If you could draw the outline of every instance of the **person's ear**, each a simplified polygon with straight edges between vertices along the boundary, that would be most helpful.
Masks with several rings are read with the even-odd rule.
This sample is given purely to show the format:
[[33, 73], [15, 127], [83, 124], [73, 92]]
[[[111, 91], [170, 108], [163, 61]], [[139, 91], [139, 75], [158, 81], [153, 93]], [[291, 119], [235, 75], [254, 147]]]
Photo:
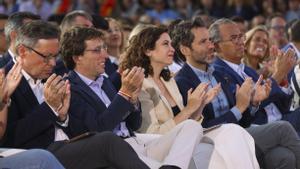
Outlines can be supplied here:
[[191, 49], [189, 47], [182, 45], [180, 45], [179, 48], [181, 53], [185, 56], [190, 56], [191, 54]]
[[24, 45], [20, 44], [21, 45], [18, 45], [16, 49], [18, 56], [22, 58], [23, 60], [26, 56], [26, 52], [28, 52], [28, 51]]
[[80, 62], [83, 58], [79, 56], [72, 56], [72, 58], [74, 62], [76, 65], [80, 64]]
[[12, 42], [14, 42], [17, 36], [17, 32], [15, 31], [11, 31], [9, 36], [10, 36], [11, 43]]
[[147, 49], [145, 53], [146, 56], [151, 57], [152, 55], [152, 50]]

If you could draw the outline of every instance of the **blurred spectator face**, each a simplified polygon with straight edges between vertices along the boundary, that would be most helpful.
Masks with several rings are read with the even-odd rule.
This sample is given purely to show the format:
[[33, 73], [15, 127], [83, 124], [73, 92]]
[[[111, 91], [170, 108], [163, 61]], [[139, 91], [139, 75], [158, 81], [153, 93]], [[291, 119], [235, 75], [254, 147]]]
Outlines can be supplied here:
[[201, 4], [206, 8], [210, 9], [212, 7], [213, 1], [211, 0], [201, 0]]
[[299, 9], [299, 4], [300, 6], [299, 1], [300, 0], [289, 0], [289, 4], [288, 2], [289, 8], [290, 10], [295, 11]]
[[76, 26], [85, 27], [89, 27], [87, 28], [93, 27], [93, 25], [91, 21], [86, 18], [81, 16], [77, 16], [75, 20], [74, 19], [74, 24], [72, 25]]
[[249, 43], [249, 44], [246, 48], [247, 51], [249, 55], [251, 55], [253, 57], [258, 57], [259, 59], [263, 59], [267, 52], [269, 44], [268, 38], [268, 34], [267, 36], [266, 32], [260, 31], [256, 31], [252, 37]]
[[275, 0], [276, 5], [277, 7], [277, 11], [281, 13], [285, 13], [287, 9], [287, 5], [285, 1], [283, 0]]
[[[271, 21], [269, 33], [270, 33], [270, 37], [272, 41], [272, 43], [274, 43], [278, 45], [283, 43], [288, 40], [287, 39], [285, 35], [285, 30], [286, 22], [283, 18], [279, 17], [276, 17], [271, 20]], [[281, 47], [280, 45], [279, 47]]]
[[107, 40], [107, 45], [110, 47], [115, 48], [119, 48], [122, 44], [123, 39], [122, 38], [122, 31], [120, 26], [116, 21], [112, 20], [110, 21], [109, 22], [109, 30], [106, 32], [108, 32], [107, 37], [108, 35]]
[[271, 0], [264, 0], [262, 3], [263, 10], [266, 16], [268, 15], [272, 15], [270, 14], [274, 13], [273, 5], [273, 1]]
[[1, 19], [0, 22], [0, 54], [6, 53], [4, 52], [7, 50], [7, 46], [4, 33], [4, 29], [5, 23], [8, 21], [5, 19]]
[[177, 8], [186, 8], [190, 2], [189, 0], [176, 0], [175, 3]]
[[165, 6], [165, 1], [163, 0], [154, 0], [154, 7], [156, 11], [160, 11], [164, 10]]
[[42, 5], [44, 0], [33, 0], [34, 5], [38, 8], [40, 8]]
[[252, 20], [251, 24], [252, 28], [259, 25], [264, 25], [265, 23], [265, 18], [263, 16], [259, 15], [257, 16], [255, 16]]
[[243, 34], [247, 32], [247, 27], [245, 23], [240, 22], [236, 22], [237, 25], [240, 30]]

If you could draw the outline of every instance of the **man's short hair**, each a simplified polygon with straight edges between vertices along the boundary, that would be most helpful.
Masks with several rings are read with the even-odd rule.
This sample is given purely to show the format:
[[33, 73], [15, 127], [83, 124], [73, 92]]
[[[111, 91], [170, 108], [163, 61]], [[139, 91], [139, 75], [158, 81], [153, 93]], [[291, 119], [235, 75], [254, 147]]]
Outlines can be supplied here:
[[7, 43], [10, 44], [11, 42], [11, 40], [10, 35], [12, 31], [17, 31], [17, 29], [21, 27], [24, 23], [24, 20], [28, 19], [33, 20], [37, 20], [41, 19], [39, 15], [34, 14], [30, 12], [16, 12], [9, 16], [7, 21], [5, 25], [5, 35]]
[[18, 29], [16, 42], [15, 46], [16, 48], [22, 44], [32, 48], [34, 48], [38, 41], [38, 40], [43, 39], [59, 39], [60, 33], [60, 32], [59, 28], [55, 25], [46, 21], [38, 20], [36, 21], [29, 22], [20, 27], [20, 29]]
[[77, 57], [83, 55], [86, 48], [86, 43], [84, 42], [88, 40], [99, 39], [103, 39], [104, 35], [103, 33], [94, 28], [78, 27], [74, 27], [71, 29], [66, 31], [63, 35], [61, 41], [61, 54], [64, 62], [66, 66], [69, 70], [73, 70], [74, 69], [76, 65], [73, 59], [73, 57]]
[[80, 16], [85, 18], [92, 22], [93, 20], [91, 16], [91, 15], [86, 12], [82, 10], [76, 10], [74, 11], [73, 11], [67, 14], [63, 19], [61, 23], [60, 28], [62, 32], [62, 33], [66, 31], [68, 29], [72, 27], [74, 23], [73, 22], [75, 21], [76, 17]]
[[226, 24], [237, 24], [231, 20], [226, 18], [221, 18], [223, 19], [219, 19], [214, 22], [209, 28], [209, 34], [212, 41], [212, 42], [216, 43], [222, 40], [220, 33], [220, 26]]
[[266, 22], [267, 28], [270, 29], [271, 29], [271, 23], [274, 18], [283, 18], [281, 19], [285, 20], [284, 16], [280, 13], [276, 12], [278, 13], [275, 13], [271, 15], [268, 17], [267, 16]]

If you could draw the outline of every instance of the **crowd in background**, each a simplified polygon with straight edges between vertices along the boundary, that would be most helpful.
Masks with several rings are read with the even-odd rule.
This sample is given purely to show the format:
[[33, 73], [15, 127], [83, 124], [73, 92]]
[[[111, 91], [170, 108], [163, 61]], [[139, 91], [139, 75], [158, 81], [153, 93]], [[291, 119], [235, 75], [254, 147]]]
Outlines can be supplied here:
[[[0, 158], [0, 165], [12, 166], [52, 164], [44, 168], [91, 168], [119, 168], [202, 169], [235, 168], [256, 169], [260, 168], [269, 169], [277, 168], [286, 169], [300, 168], [300, 68], [299, 64], [300, 52], [300, 0], [123, 0], [0, 0], [0, 68], [5, 68], [0, 73], [0, 146], [25, 149], [39, 148], [49, 150], [55, 158], [48, 151], [31, 150], [4, 158]], [[28, 163], [24, 160], [24, 156], [34, 158], [40, 154], [40, 162], [32, 160]]]
[[0, 0], [0, 12], [8, 15], [14, 12], [21, 11], [30, 11], [40, 15], [42, 19], [45, 19], [59, 17], [73, 10], [83, 10], [91, 14], [97, 14], [106, 17], [113, 17], [123, 21], [128, 26], [133, 26], [139, 22], [159, 24], [168, 24], [171, 20], [180, 18], [183, 19], [189, 19], [196, 15], [200, 15], [211, 21], [217, 18], [225, 17], [229, 18], [233, 16], [239, 16], [249, 23], [249, 28], [253, 26], [252, 24], [265, 23], [265, 20], [271, 15], [275, 13], [281, 13], [288, 22], [292, 20], [300, 17], [300, 9], [298, 0]]

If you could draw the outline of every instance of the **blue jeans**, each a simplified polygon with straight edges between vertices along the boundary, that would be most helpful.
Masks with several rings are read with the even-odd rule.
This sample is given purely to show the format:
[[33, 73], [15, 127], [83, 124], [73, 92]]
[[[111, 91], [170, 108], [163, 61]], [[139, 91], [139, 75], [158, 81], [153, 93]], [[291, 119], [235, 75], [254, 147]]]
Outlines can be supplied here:
[[1, 169], [64, 169], [64, 168], [53, 155], [49, 152], [44, 150], [36, 149], [31, 149], [33, 150], [28, 150], [11, 156], [4, 158], [0, 158], [0, 163]]

